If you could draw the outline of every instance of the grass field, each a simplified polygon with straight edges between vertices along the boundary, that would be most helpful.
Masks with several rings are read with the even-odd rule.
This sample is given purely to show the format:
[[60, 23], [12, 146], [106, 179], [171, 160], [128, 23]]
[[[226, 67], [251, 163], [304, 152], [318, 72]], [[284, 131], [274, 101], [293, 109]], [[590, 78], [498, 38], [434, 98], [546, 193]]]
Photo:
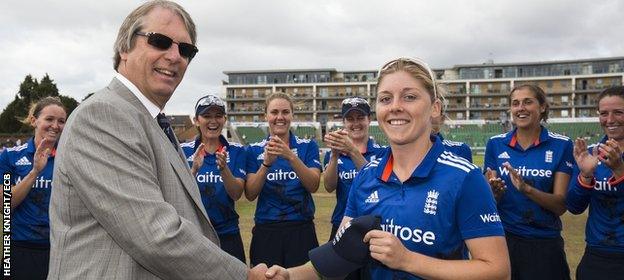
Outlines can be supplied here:
[[[584, 233], [586, 213], [577, 216], [567, 213], [562, 216], [563, 228], [563, 236], [565, 243], [565, 248], [572, 278], [574, 279], [576, 268], [584, 251], [585, 244], [584, 237]], [[328, 240], [331, 229], [330, 219], [336, 202], [335, 193], [327, 193], [321, 185], [318, 192], [312, 195], [316, 206], [315, 223], [319, 244], [323, 244]], [[248, 202], [244, 197], [235, 204], [240, 217], [240, 225], [243, 242], [246, 249], [246, 256], [249, 261], [249, 247], [251, 239], [251, 230], [254, 224], [253, 219], [255, 210], [256, 202]], [[482, 166], [483, 162], [483, 155], [476, 155], [473, 159], [476, 165]]]

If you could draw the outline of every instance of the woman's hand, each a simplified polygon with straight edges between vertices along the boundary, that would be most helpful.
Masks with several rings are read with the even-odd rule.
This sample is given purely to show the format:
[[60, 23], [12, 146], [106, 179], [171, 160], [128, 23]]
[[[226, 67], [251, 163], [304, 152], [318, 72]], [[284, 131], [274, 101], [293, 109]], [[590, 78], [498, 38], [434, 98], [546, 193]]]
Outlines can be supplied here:
[[205, 147], [204, 143], [200, 143], [200, 144], [193, 155], [193, 163], [191, 169], [192, 175], [196, 175], [199, 170], [203, 165], [206, 152], [205, 151]]
[[592, 154], [589, 153], [587, 149], [587, 145], [585, 140], [581, 138], [577, 138], [574, 144], [573, 155], [580, 171], [581, 176], [584, 177], [589, 178], [594, 176], [594, 172], [598, 164], [599, 160], [598, 153], [599, 153], [597, 144], [592, 150]]
[[[270, 166], [277, 156], [281, 157], [289, 161], [293, 160], [296, 156], [289, 147], [282, 139], [277, 136], [271, 136], [270, 140], [265, 147], [265, 162]], [[270, 163], [267, 160], [267, 155], [272, 159]]]
[[497, 177], [496, 171], [492, 170], [488, 167], [485, 174], [485, 176], [491, 188], [492, 192], [494, 196], [497, 201], [502, 197], [506, 190], [506, 186], [503, 180], [499, 177]]
[[33, 167], [31, 172], [35, 172], [35, 175], [38, 175], [45, 167], [47, 163], [49, 157], [53, 148], [54, 142], [43, 138], [36, 149], [34, 156], [34, 160]]
[[512, 183], [517, 190], [522, 193], [526, 194], [530, 192], [531, 192], [532, 188], [530, 185], [525, 182], [520, 174], [513, 168], [509, 162], [504, 162], [503, 165], [509, 172]]
[[622, 159], [622, 152], [617, 142], [613, 139], [608, 139], [604, 144], [600, 144], [598, 148], [598, 159], [606, 165], [613, 171], [613, 175], [617, 178], [623, 177], [624, 173], [624, 163]]
[[325, 134], [324, 141], [328, 147], [332, 149], [332, 153], [335, 151], [348, 155], [351, 155], [355, 151], [357, 151], [357, 149], [349, 137], [348, 132], [343, 129]]
[[407, 260], [409, 252], [395, 235], [381, 230], [370, 230], [365, 236], [363, 241], [370, 244], [369, 245], [372, 258], [373, 258], [381, 262], [385, 265], [393, 269], [402, 270], [403, 264], [402, 262]]
[[215, 156], [216, 154], [216, 163], [218, 170], [222, 171], [224, 168], [228, 168], [227, 163], [227, 159], [228, 155], [227, 148], [224, 146], [223, 148], [217, 151], [216, 150]]

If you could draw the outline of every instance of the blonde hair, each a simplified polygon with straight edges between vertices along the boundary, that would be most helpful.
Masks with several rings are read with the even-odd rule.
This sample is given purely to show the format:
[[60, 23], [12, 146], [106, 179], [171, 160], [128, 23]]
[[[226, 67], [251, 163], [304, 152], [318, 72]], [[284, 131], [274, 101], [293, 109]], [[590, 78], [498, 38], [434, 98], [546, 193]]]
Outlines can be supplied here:
[[283, 99], [287, 101], [290, 105], [292, 113], [294, 114], [294, 104], [291, 97], [287, 94], [282, 92], [274, 92], [267, 96], [265, 102], [265, 113], [268, 113], [268, 107], [270, 103], [270, 102], [276, 99]]
[[29, 108], [29, 112], [27, 116], [21, 120], [22, 123], [31, 126], [31, 122], [32, 118], [37, 119], [44, 108], [51, 105], [56, 105], [62, 108], [66, 112], [68, 111], [61, 101], [59, 97], [48, 96], [41, 99], [36, 102], [31, 103]]
[[396, 72], [403, 71], [409, 74], [414, 78], [422, 82], [424, 87], [429, 93], [432, 102], [434, 102], [438, 99], [443, 102], [443, 96], [440, 100], [440, 92], [435, 81], [435, 77], [432, 77], [433, 73], [427, 64], [418, 59], [409, 58], [405, 57], [401, 57], [384, 64], [380, 69], [378, 73], [378, 86], [385, 76]]

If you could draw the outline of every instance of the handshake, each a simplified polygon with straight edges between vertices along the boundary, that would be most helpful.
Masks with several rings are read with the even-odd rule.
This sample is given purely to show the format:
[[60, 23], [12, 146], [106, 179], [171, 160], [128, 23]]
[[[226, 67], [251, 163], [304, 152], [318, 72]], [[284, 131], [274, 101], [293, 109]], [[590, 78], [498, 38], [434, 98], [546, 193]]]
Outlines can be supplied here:
[[[252, 280], [277, 279], [287, 280], [288, 279], [293, 279], [300, 278], [295, 276], [291, 277], [289, 270], [278, 265], [274, 265], [269, 269], [266, 264], [262, 263], [262, 264], [257, 265], [250, 270], [247, 279]], [[302, 279], [308, 278], [303, 275]], [[307, 274], [306, 272], [301, 274]], [[312, 274], [315, 276], [317, 274]], [[317, 279], [316, 277], [312, 279]]]
[[257, 265], [249, 271], [248, 279], [276, 279], [280, 280], [297, 279], [320, 279], [343, 278], [353, 271], [364, 266], [369, 261], [370, 253], [368, 244], [364, 242], [364, 237], [369, 231], [381, 229], [380, 224], [382, 218], [378, 216], [368, 215], [352, 219], [341, 227], [332, 241], [309, 251], [310, 262], [300, 266], [286, 269], [278, 265], [274, 265], [268, 268], [266, 264], [261, 264]]

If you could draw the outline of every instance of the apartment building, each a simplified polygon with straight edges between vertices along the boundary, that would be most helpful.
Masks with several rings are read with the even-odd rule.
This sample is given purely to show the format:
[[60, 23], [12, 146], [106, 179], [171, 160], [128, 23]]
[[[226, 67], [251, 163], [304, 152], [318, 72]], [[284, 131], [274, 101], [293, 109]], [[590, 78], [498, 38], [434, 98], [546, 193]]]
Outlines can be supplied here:
[[[603, 88], [624, 84], [624, 56], [592, 59], [557, 61], [506, 63], [493, 63], [458, 65], [448, 68], [434, 68], [436, 78], [447, 93], [445, 103], [447, 114], [452, 120], [469, 120], [504, 121], [508, 119], [509, 103], [509, 91], [516, 85], [528, 83], [536, 84], [543, 88], [551, 105], [551, 118], [596, 117], [596, 97]], [[263, 121], [265, 97], [272, 92], [283, 92], [292, 96], [295, 103], [294, 121], [319, 121], [323, 127], [326, 122], [340, 120], [340, 107], [342, 99], [351, 96], [360, 96], [368, 99], [374, 109], [376, 93], [377, 70], [351, 71], [339, 71], [333, 68], [324, 69], [290, 69], [258, 71], [223, 71], [228, 79], [222, 83], [228, 108], [229, 121], [250, 122]]]

